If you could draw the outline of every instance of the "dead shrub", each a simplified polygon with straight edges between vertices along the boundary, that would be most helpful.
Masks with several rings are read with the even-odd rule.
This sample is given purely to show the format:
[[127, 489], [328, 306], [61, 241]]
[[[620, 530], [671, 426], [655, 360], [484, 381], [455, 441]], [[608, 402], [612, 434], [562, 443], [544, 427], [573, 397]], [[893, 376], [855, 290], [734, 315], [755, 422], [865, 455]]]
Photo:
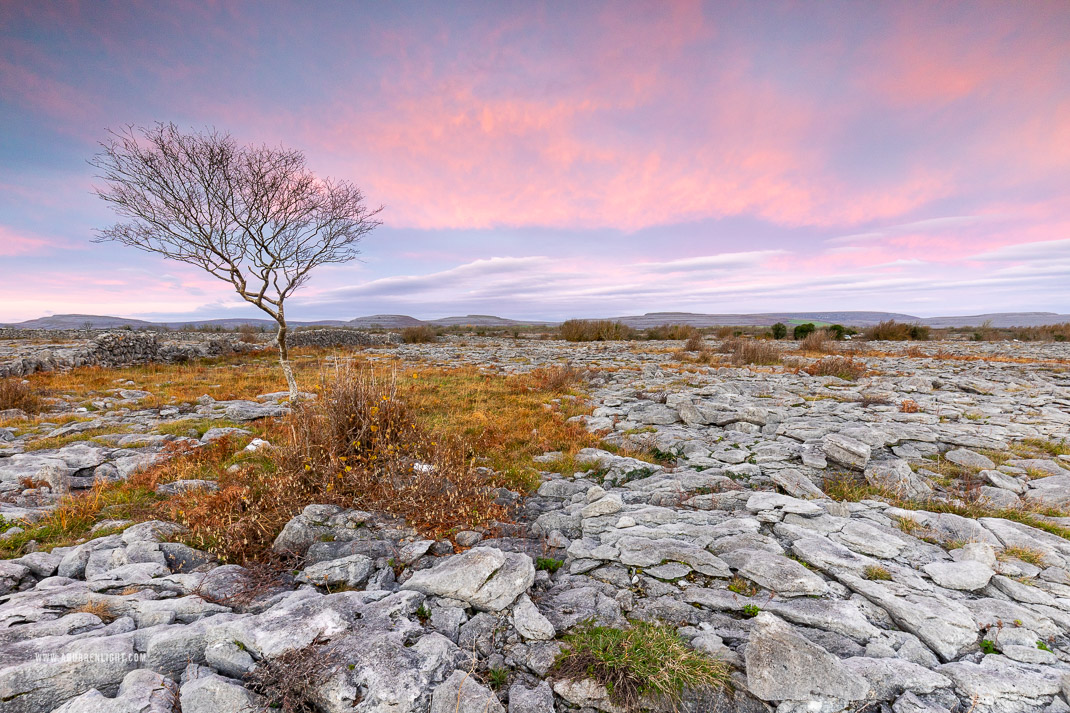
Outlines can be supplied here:
[[824, 357], [803, 370], [812, 376], [832, 376], [846, 380], [855, 380], [862, 377], [866, 372], [866, 367], [864, 363], [855, 361], [853, 357], [847, 358], [840, 356]]
[[403, 342], [408, 344], [415, 343], [432, 343], [436, 341], [438, 336], [435, 330], [429, 326], [424, 325], [412, 326], [402, 329], [401, 336]]
[[265, 696], [268, 709], [282, 711], [286, 713], [318, 713], [321, 709], [316, 702], [320, 697], [318, 690], [331, 676], [341, 664], [337, 653], [325, 647], [325, 641], [317, 640], [305, 647], [288, 651], [276, 657], [261, 659], [253, 671], [246, 675], [247, 686], [255, 692]]
[[0, 410], [17, 409], [31, 415], [39, 413], [43, 410], [44, 404], [41, 395], [29, 384], [15, 377], [0, 379]]
[[900, 404], [899, 412], [906, 413], [918, 413], [920, 410], [920, 406], [916, 401], [909, 399], [905, 399]]
[[693, 352], [702, 352], [705, 348], [705, 343], [701, 334], [696, 331], [695, 333], [688, 337], [683, 349], [686, 351]]
[[725, 341], [721, 346], [721, 351], [731, 355], [731, 362], [736, 365], [775, 365], [781, 363], [781, 353], [771, 341], [738, 338]]

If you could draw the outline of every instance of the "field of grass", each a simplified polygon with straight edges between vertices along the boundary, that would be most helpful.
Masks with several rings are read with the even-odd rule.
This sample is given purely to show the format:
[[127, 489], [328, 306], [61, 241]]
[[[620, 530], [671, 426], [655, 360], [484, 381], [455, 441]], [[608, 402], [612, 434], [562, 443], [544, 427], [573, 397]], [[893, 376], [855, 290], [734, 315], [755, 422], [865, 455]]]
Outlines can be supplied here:
[[[426, 535], [438, 537], [509, 516], [493, 503], [493, 486], [528, 492], [539, 484], [534, 456], [557, 450], [572, 458], [579, 449], [599, 444], [581, 423], [567, 423], [570, 417], [590, 412], [582, 397], [583, 373], [566, 367], [537, 369], [522, 375], [491, 374], [472, 367], [428, 368], [352, 358], [341, 367], [331, 351], [305, 352], [297, 363], [302, 387], [320, 394], [288, 418], [240, 425], [277, 446], [270, 451], [253, 453], [240, 450], [252, 436], [226, 439], [202, 448], [175, 448], [168, 460], [122, 482], [100, 484], [87, 493], [66, 498], [51, 515], [0, 546], [0, 556], [17, 556], [32, 539], [43, 549], [83, 539], [94, 525], [108, 519], [146, 520], [156, 517], [180, 522], [191, 529], [187, 542], [234, 562], [261, 560], [283, 524], [309, 503], [359, 504], [401, 515]], [[194, 400], [214, 384], [220, 397], [247, 398], [284, 386], [274, 360], [255, 358], [244, 364], [231, 359], [188, 365], [159, 365], [113, 370], [90, 368], [37, 376], [31, 382], [75, 400], [92, 397], [127, 380], [170, 401]], [[219, 490], [156, 496], [156, 485], [179, 479], [216, 480]], [[210, 427], [235, 425], [228, 421], [184, 420], [159, 430], [176, 435], [201, 435]], [[100, 435], [98, 429], [35, 443], [51, 447]], [[414, 462], [435, 465], [435, 474], [417, 477]]]

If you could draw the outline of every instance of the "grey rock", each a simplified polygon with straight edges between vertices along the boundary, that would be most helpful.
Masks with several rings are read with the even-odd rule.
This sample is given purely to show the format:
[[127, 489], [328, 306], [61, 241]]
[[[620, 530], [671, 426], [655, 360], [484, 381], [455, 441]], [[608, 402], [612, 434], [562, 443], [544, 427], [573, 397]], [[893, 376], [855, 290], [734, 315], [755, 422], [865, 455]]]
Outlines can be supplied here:
[[968, 468], [972, 468], [981, 470], [986, 469], [993, 469], [996, 467], [994, 462], [985, 456], [968, 449], [954, 449], [945, 453], [944, 456], [948, 461]]
[[616, 544], [620, 549], [619, 559], [623, 564], [640, 567], [655, 566], [666, 560], [684, 563], [700, 573], [717, 577], [729, 577], [732, 573], [724, 561], [702, 548], [687, 541], [667, 538], [659, 539], [650, 539], [639, 537], [627, 536], [619, 539]]
[[490, 690], [481, 685], [469, 672], [456, 670], [442, 683], [435, 688], [431, 701], [430, 713], [505, 713], [505, 709]]
[[506, 553], [496, 548], [486, 547], [476, 547], [464, 553], [446, 558], [440, 563], [429, 569], [417, 571], [403, 584], [401, 588], [465, 601], [478, 609], [486, 611], [499, 611], [507, 607], [533, 584], [535, 573], [533, 562], [528, 555], [520, 553]]
[[843, 466], [859, 471], [864, 470], [871, 456], [871, 447], [867, 444], [839, 433], [831, 433], [824, 436], [822, 440], [822, 450], [828, 460]]
[[264, 709], [263, 699], [245, 688], [237, 682], [218, 675], [202, 667], [197, 667], [198, 672], [187, 680], [185, 676], [181, 687], [181, 700], [183, 713], [219, 713], [223, 711], [230, 713], [254, 713]]
[[951, 688], [952, 682], [949, 678], [917, 664], [898, 658], [877, 658], [853, 657], [842, 660], [845, 667], [867, 681], [871, 689], [870, 697], [877, 700], [893, 700], [905, 692], [927, 694], [941, 688]]
[[799, 563], [786, 557], [761, 550], [740, 549], [722, 554], [722, 559], [740, 575], [781, 596], [787, 597], [820, 595], [826, 593], [828, 586], [824, 580]]
[[789, 625], [770, 613], [762, 612], [755, 619], [756, 626], [752, 632], [745, 651], [747, 689], [753, 694], [764, 701], [807, 701], [829, 699], [844, 701], [860, 700], [865, 698], [870, 688], [866, 680], [850, 671], [838, 658], [800, 635]]
[[509, 698], [508, 713], [555, 713], [554, 696], [549, 684], [545, 681], [541, 681], [534, 687], [529, 687], [518, 681], [509, 688]]
[[319, 563], [307, 567], [296, 576], [298, 581], [325, 587], [359, 587], [367, 581], [374, 568], [374, 563], [371, 558], [361, 554], [355, 554], [346, 557]]
[[842, 574], [839, 579], [846, 585], [886, 611], [901, 627], [917, 636], [944, 661], [951, 661], [977, 642], [978, 626], [973, 615], [963, 604], [935, 594], [927, 595], [893, 584], [883, 584], [862, 579], [851, 574]]
[[770, 476], [774, 483], [784, 490], [788, 494], [796, 498], [811, 499], [824, 499], [825, 495], [807, 476], [797, 469], [786, 468], [775, 472]]
[[923, 499], [929, 497], [932, 493], [932, 487], [922, 478], [913, 472], [908, 463], [900, 458], [870, 463], [865, 469], [864, 474], [866, 479], [870, 484], [894, 495], [908, 499]]
[[141, 669], [132, 671], [125, 676], [114, 698], [105, 697], [99, 690], [92, 689], [55, 709], [53, 713], [172, 713], [176, 708], [179, 698], [177, 685], [172, 681], [151, 670]]
[[556, 633], [553, 625], [546, 617], [541, 614], [535, 605], [526, 594], [522, 594], [513, 609], [512, 618], [513, 626], [524, 639], [541, 641], [553, 639]]
[[995, 573], [988, 565], [975, 561], [966, 560], [957, 562], [933, 562], [922, 566], [923, 571], [931, 577], [936, 584], [946, 588], [967, 591], [979, 590], [986, 586]]

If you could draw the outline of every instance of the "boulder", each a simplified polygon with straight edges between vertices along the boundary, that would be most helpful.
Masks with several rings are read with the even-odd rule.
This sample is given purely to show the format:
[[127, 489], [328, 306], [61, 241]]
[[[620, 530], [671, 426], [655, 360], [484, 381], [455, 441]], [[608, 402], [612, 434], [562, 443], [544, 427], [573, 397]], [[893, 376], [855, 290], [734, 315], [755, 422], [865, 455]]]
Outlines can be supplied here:
[[500, 611], [510, 605], [533, 584], [535, 573], [533, 562], [528, 555], [520, 553], [507, 553], [493, 547], [476, 547], [461, 554], [450, 556], [429, 569], [416, 571], [401, 587], [405, 589], [465, 601], [477, 609], [488, 611]]
[[470, 672], [455, 670], [449, 677], [435, 688], [431, 701], [430, 713], [505, 713], [505, 709], [492, 692], [477, 681]]

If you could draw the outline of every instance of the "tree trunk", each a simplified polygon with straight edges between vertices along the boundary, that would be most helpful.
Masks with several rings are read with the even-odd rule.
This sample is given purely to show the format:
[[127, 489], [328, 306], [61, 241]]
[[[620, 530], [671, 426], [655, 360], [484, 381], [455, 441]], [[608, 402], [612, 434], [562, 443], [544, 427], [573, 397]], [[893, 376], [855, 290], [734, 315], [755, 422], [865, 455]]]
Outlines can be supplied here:
[[299, 399], [299, 394], [297, 384], [288, 357], [287, 337], [288, 329], [282, 308], [280, 307], [277, 319], [279, 325], [276, 339], [280, 357], [280, 364], [287, 382], [289, 393], [289, 397], [291, 405], [296, 404]]

